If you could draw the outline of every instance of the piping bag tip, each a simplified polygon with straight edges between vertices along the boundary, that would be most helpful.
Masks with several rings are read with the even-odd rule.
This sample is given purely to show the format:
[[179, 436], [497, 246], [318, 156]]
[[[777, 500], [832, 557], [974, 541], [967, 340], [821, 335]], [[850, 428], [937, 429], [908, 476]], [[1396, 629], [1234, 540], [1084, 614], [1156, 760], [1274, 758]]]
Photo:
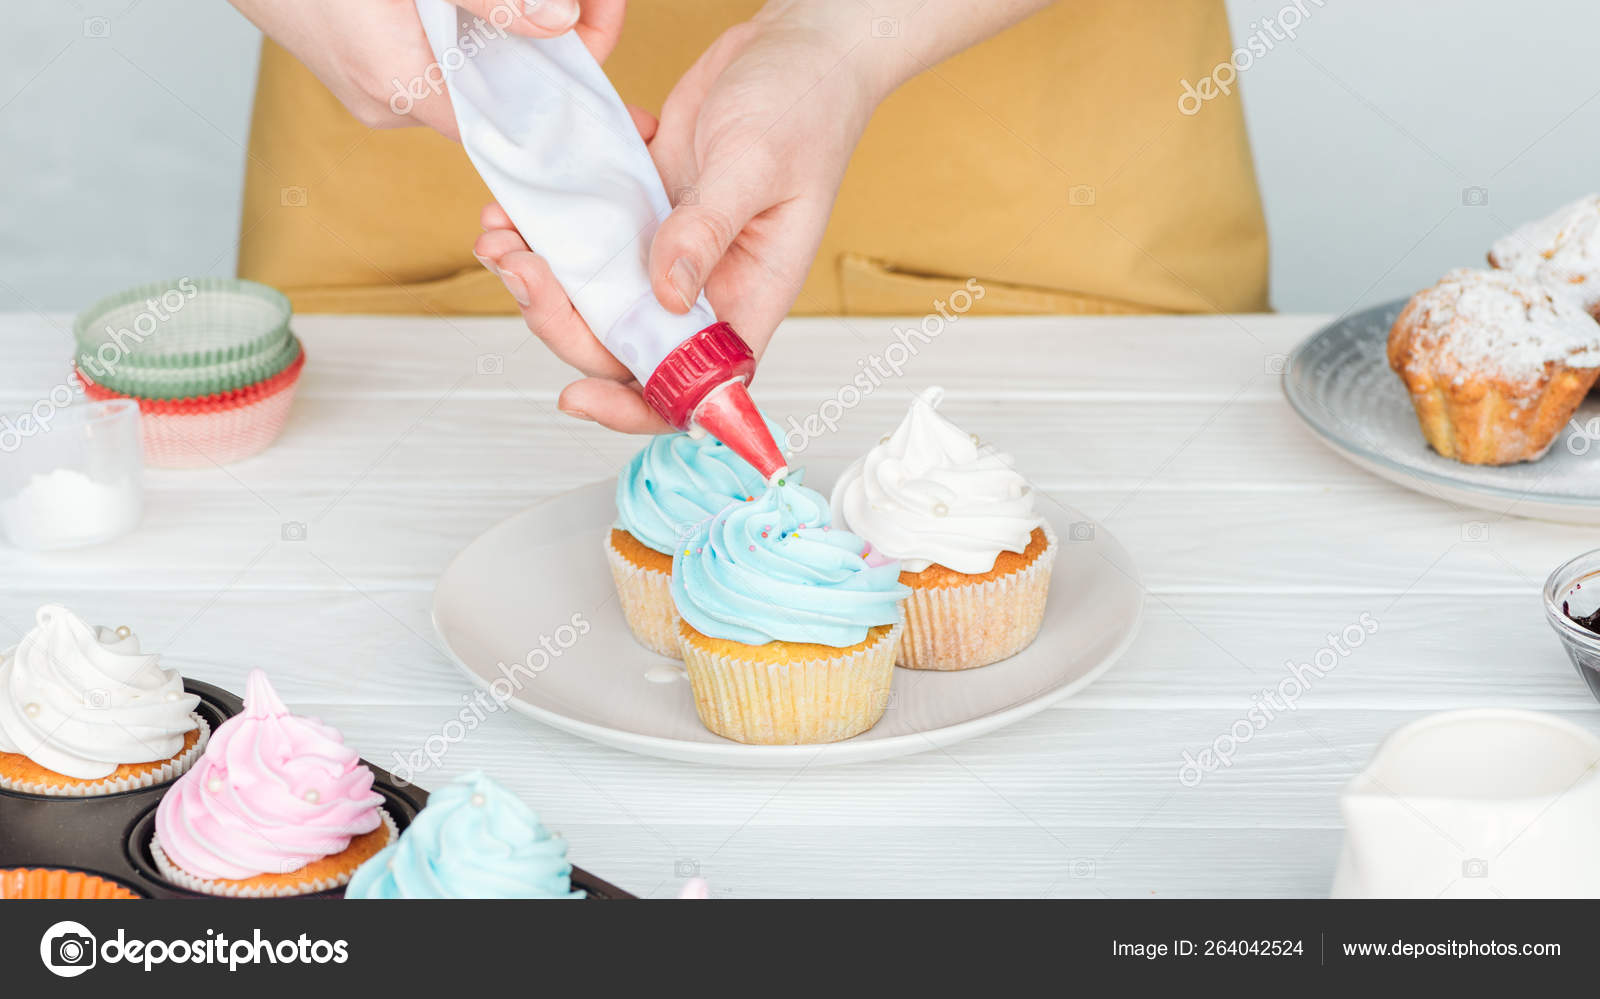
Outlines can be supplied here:
[[703, 428], [755, 468], [770, 483], [787, 471], [786, 461], [742, 381], [733, 380], [721, 385], [705, 396], [693, 413], [693, 423]]

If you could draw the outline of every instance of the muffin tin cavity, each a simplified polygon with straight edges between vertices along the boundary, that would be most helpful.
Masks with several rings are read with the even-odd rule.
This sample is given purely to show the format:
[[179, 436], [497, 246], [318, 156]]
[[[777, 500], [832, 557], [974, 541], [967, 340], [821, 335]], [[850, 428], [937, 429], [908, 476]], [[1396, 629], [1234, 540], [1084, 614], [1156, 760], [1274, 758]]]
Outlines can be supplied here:
[[[158, 873], [150, 854], [156, 808], [169, 784], [88, 798], [36, 796], [0, 790], [0, 868], [73, 868], [120, 883], [146, 899], [196, 898], [201, 896], [173, 885]], [[426, 803], [428, 793], [414, 786], [401, 787], [388, 772], [367, 763], [375, 776], [374, 787], [401, 832]], [[185, 689], [201, 698], [196, 710], [214, 731], [243, 708], [240, 698], [204, 682], [186, 680]], [[591, 900], [630, 899], [632, 895], [574, 866], [571, 882]], [[341, 898], [342, 889], [302, 897], [313, 898]]]

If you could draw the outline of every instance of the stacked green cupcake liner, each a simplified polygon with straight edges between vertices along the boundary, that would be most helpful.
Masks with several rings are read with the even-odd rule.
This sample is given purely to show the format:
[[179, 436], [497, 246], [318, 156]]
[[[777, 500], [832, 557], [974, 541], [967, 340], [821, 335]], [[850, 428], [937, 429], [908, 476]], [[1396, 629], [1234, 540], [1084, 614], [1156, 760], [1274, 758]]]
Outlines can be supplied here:
[[135, 287], [101, 300], [79, 315], [74, 325], [78, 366], [99, 384], [120, 394], [147, 399], [183, 399], [229, 392], [269, 379], [290, 367], [300, 357], [302, 346], [289, 328], [290, 304], [279, 291], [254, 282], [223, 278], [184, 278]]

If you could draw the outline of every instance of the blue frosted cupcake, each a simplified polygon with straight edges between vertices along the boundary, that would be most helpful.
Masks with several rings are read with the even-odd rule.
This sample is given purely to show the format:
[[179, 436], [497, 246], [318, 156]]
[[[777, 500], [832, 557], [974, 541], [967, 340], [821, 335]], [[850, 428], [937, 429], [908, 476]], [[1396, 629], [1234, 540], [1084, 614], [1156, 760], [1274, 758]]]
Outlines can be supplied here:
[[672, 598], [681, 616], [678, 637], [702, 722], [713, 732], [736, 741], [761, 744], [823, 743], [846, 739], [872, 727], [886, 709], [900, 627], [900, 602], [910, 591], [899, 583], [899, 563], [877, 557], [860, 537], [830, 526], [828, 500], [798, 483], [797, 473], [748, 502], [729, 506], [710, 519], [675, 553], [671, 579]]
[[467, 774], [431, 795], [428, 803], [395, 842], [358, 867], [346, 889], [346, 899], [404, 899], [583, 898], [583, 892], [572, 891], [565, 842], [547, 831], [532, 810], [508, 790], [481, 773]]
[[[674, 610], [668, 585], [673, 553], [699, 524], [729, 504], [751, 500], [766, 488], [761, 473], [709, 435], [677, 433], [656, 436], [619, 473], [616, 494], [618, 517], [607, 538], [606, 551], [624, 614], [632, 633], [641, 644], [660, 654], [678, 658], [678, 615]], [[769, 429], [780, 435], [781, 430], [769, 422]]]

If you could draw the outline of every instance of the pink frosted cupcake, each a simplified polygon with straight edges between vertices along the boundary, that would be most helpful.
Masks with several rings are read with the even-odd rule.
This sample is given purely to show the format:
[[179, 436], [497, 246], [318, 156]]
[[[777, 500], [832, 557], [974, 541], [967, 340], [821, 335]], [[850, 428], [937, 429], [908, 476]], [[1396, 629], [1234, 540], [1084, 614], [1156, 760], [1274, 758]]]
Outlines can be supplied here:
[[158, 806], [151, 854], [163, 876], [181, 887], [212, 895], [258, 897], [303, 895], [331, 889], [347, 883], [355, 869], [390, 843], [398, 834], [373, 787], [374, 776], [336, 731], [316, 720], [290, 715], [260, 669], [248, 676], [243, 712], [218, 728], [199, 762], [175, 784]]

